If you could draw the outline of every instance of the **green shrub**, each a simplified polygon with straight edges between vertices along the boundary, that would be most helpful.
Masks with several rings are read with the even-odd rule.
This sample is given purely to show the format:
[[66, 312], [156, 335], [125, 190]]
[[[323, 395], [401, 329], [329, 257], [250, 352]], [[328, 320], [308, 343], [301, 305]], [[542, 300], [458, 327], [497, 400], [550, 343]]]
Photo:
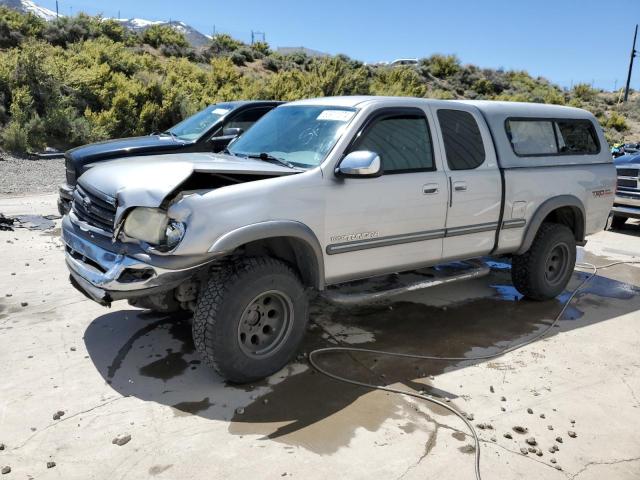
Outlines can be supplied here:
[[156, 48], [167, 47], [188, 48], [189, 44], [185, 36], [180, 32], [168, 25], [153, 25], [143, 31], [141, 36], [142, 42]]
[[440, 78], [444, 78], [452, 76], [460, 70], [460, 60], [454, 55], [444, 55], [436, 54], [423, 61], [423, 65], [426, 65], [428, 72], [434, 76]]
[[591, 88], [589, 84], [583, 83], [579, 83], [574, 86], [572, 90], [572, 95], [579, 100], [587, 102], [591, 101], [596, 97], [597, 91]]
[[259, 42], [252, 43], [251, 48], [256, 52], [258, 52], [264, 56], [268, 56], [272, 54], [269, 44], [266, 42]]
[[209, 46], [208, 45], [208, 50], [211, 55], [215, 55], [217, 56], [231, 53], [235, 51], [243, 45], [243, 43], [233, 39], [230, 35], [226, 34], [218, 34], [213, 37]]
[[422, 97], [427, 93], [427, 86], [415, 69], [408, 67], [383, 67], [376, 70], [371, 82], [370, 91], [372, 95], [382, 95], [405, 96]]
[[252, 62], [254, 59], [255, 52], [254, 52], [249, 48], [245, 47], [241, 47], [234, 53], [236, 53], [243, 56], [245, 62]]
[[268, 70], [274, 72], [276, 72], [280, 69], [282, 65], [282, 61], [277, 58], [273, 56], [267, 56], [263, 61], [263, 67]]
[[0, 48], [8, 48], [18, 46], [26, 38], [30, 38], [39, 37], [45, 27], [45, 22], [38, 17], [30, 13], [26, 14], [22, 14], [12, 9], [0, 5]]
[[246, 58], [245, 56], [238, 52], [233, 52], [229, 57], [230, 59], [233, 63], [234, 64], [238, 66], [242, 66], [245, 64]]
[[605, 128], [612, 129], [621, 132], [628, 130], [628, 125], [624, 116], [620, 114], [615, 111], [612, 111], [609, 116], [606, 120], [604, 124]]

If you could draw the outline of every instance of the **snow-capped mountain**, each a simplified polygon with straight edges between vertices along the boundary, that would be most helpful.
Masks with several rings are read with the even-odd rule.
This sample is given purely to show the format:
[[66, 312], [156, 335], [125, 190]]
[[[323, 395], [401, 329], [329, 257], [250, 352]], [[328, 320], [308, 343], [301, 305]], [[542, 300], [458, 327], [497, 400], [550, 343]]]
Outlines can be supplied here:
[[192, 46], [197, 47], [202, 46], [208, 43], [210, 39], [210, 37], [203, 34], [192, 27], [180, 21], [156, 21], [139, 18], [125, 19], [117, 19], [113, 18], [112, 20], [118, 21], [124, 26], [134, 31], [142, 31], [154, 25], [168, 25], [183, 34]]
[[[125, 19], [117, 19], [113, 18], [124, 26], [134, 31], [142, 31], [154, 25], [168, 25], [180, 32], [183, 33], [192, 46], [197, 47], [205, 45], [208, 43], [211, 37], [203, 34], [192, 27], [180, 21], [156, 21], [139, 18]], [[30, 0], [0, 0], [0, 4], [24, 13], [32, 13], [45, 20], [50, 21], [56, 19], [56, 13], [46, 8], [40, 6]], [[63, 15], [58, 16], [63, 17]]]
[[47, 21], [50, 21], [56, 18], [56, 12], [50, 10], [46, 8], [40, 6], [36, 4], [30, 0], [0, 0], [0, 4], [19, 11], [25, 13], [31, 13]]

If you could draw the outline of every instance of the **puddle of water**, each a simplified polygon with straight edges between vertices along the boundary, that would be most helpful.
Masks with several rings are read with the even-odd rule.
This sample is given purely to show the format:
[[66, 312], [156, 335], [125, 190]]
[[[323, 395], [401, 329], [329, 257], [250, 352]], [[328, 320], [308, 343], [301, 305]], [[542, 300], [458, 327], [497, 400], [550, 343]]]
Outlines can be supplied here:
[[176, 416], [187, 416], [199, 413], [205, 411], [214, 405], [216, 405], [209, 400], [209, 397], [206, 397], [200, 401], [188, 401], [180, 402], [171, 406], [177, 410]]
[[166, 356], [141, 367], [138, 372], [143, 376], [155, 378], [165, 381], [165, 382], [184, 373], [187, 369], [190, 366], [184, 358], [184, 351], [174, 352], [169, 348]]
[[25, 228], [29, 230], [42, 230], [40, 231], [49, 230], [55, 228], [55, 220], [62, 218], [56, 215], [49, 215], [45, 216], [37, 215], [19, 215], [14, 217], [15, 221], [13, 226], [16, 228]]

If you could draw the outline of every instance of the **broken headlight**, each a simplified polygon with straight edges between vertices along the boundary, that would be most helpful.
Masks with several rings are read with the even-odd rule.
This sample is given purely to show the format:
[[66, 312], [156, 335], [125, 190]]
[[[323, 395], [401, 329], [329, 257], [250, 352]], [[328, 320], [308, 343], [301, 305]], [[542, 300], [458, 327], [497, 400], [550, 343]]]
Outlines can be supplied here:
[[183, 223], [175, 221], [167, 216], [166, 211], [157, 208], [139, 207], [134, 209], [128, 214], [123, 227], [124, 233], [129, 237], [140, 240], [147, 243], [153, 247], [163, 251], [171, 250], [180, 243], [185, 233], [185, 227]]

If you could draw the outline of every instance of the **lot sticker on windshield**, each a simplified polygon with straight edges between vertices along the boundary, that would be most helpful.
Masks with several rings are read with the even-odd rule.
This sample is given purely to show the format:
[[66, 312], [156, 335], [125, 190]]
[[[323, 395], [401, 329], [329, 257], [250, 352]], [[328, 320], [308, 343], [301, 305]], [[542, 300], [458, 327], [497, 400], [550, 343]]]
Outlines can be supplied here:
[[350, 120], [354, 113], [354, 112], [350, 111], [340, 110], [324, 110], [318, 115], [317, 120], [336, 121], [342, 121], [346, 122], [346, 121]]
[[223, 115], [229, 112], [229, 109], [221, 108], [216, 108], [210, 113], [217, 115]]

